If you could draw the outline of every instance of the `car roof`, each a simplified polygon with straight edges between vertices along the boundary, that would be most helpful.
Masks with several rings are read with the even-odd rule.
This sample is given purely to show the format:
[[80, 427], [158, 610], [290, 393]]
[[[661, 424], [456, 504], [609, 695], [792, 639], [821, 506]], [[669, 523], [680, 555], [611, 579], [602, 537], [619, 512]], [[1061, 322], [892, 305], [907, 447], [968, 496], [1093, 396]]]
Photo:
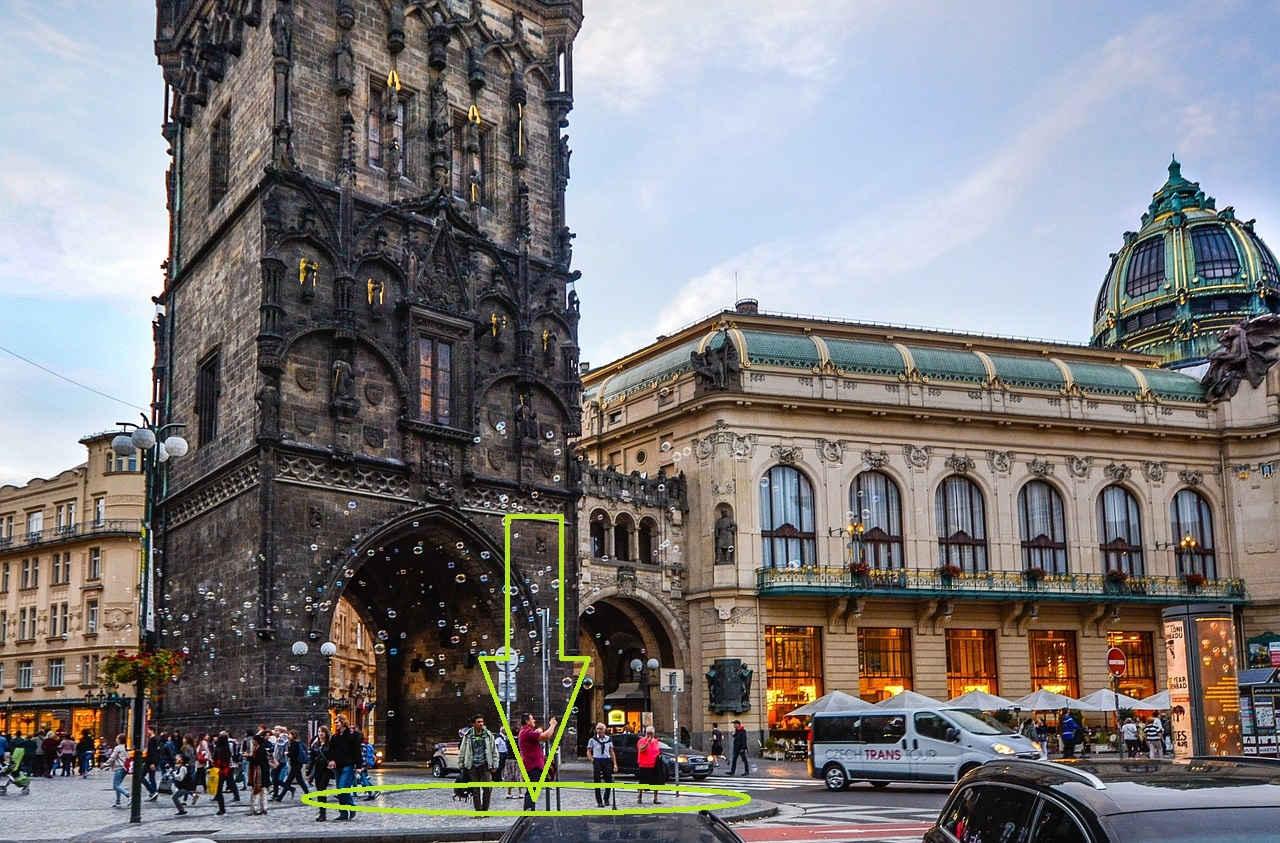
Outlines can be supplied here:
[[551, 841], [558, 843], [591, 843], [611, 839], [643, 840], [652, 843], [741, 843], [741, 838], [723, 820], [707, 811], [695, 813], [681, 813], [569, 816], [544, 815], [521, 817], [503, 836], [504, 843], [541, 843]]
[[1117, 759], [1113, 760], [1067, 759], [1052, 762], [1014, 759], [988, 762], [969, 774], [964, 781], [994, 781], [1042, 787], [1085, 805], [1097, 816], [1166, 809], [1253, 807], [1280, 807], [1280, 760], [1240, 758], [1198, 757], [1189, 759]]
[[975, 710], [944, 704], [929, 707], [907, 709], [903, 708], [886, 708], [874, 707], [862, 709], [839, 711], [828, 711], [818, 712], [812, 715], [812, 719], [821, 719], [837, 717], [851, 717], [858, 718], [870, 716], [905, 716], [917, 713], [923, 713], [943, 711], [956, 711]]

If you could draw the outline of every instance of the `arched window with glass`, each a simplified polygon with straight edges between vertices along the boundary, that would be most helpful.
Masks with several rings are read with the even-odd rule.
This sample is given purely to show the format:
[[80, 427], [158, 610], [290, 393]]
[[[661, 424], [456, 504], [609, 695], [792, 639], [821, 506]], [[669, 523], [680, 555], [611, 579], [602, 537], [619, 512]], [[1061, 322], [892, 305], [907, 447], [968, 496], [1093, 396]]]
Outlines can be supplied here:
[[1054, 487], [1045, 481], [1033, 480], [1023, 486], [1018, 495], [1018, 510], [1024, 570], [1029, 571], [1039, 570], [1047, 574], [1064, 574], [1068, 572], [1065, 521], [1062, 497]]
[[1184, 576], [1197, 574], [1209, 579], [1217, 579], [1215, 539], [1210, 505], [1202, 495], [1190, 489], [1182, 489], [1174, 497], [1171, 503], [1171, 520], [1174, 542], [1177, 548], [1178, 573]]
[[984, 498], [981, 491], [973, 481], [963, 476], [953, 475], [945, 479], [937, 488], [935, 514], [939, 538], [940, 565], [956, 566], [965, 572], [979, 572], [988, 570], [988, 561]]
[[864, 471], [856, 477], [850, 489], [851, 535], [854, 564], [863, 562], [876, 569], [901, 569], [904, 565], [901, 502], [898, 487], [890, 477], [880, 471]]
[[1104, 572], [1109, 576], [1116, 572], [1129, 576], [1143, 576], [1144, 566], [1140, 512], [1137, 501], [1133, 495], [1122, 486], [1112, 485], [1104, 489], [1098, 499], [1098, 511], [1100, 546]]
[[809, 480], [794, 467], [779, 465], [770, 469], [761, 480], [761, 525], [764, 567], [791, 567], [816, 564], [816, 552], [813, 491]]

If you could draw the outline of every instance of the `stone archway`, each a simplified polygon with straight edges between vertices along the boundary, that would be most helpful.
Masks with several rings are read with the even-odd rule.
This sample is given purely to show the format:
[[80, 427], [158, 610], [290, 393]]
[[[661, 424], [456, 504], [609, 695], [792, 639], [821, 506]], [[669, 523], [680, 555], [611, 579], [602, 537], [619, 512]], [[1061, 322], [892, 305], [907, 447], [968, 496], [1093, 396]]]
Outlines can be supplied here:
[[[350, 549], [346, 565], [339, 570], [333, 589], [368, 628], [366, 644], [376, 656], [376, 683], [372, 704], [376, 733], [388, 759], [424, 761], [431, 757], [436, 743], [457, 740], [458, 732], [478, 712], [492, 712], [493, 706], [477, 657], [502, 646], [503, 574], [502, 553], [482, 530], [456, 511], [443, 507], [411, 511], [378, 529]], [[342, 646], [352, 643], [346, 632], [331, 624], [329, 635]], [[526, 634], [526, 613], [514, 612], [516, 635]], [[530, 606], [528, 591], [517, 578], [518, 599]]]

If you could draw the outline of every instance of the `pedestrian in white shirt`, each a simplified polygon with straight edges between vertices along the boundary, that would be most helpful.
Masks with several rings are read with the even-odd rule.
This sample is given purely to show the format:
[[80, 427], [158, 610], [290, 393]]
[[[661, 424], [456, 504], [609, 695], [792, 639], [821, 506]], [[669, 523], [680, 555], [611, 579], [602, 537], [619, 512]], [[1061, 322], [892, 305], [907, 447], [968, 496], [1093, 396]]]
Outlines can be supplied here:
[[1128, 758], [1134, 758], [1139, 755], [1141, 748], [1141, 742], [1138, 736], [1138, 729], [1137, 725], [1132, 718], [1126, 718], [1125, 722], [1121, 725], [1120, 732], [1125, 749]]
[[1150, 759], [1157, 759], [1163, 757], [1164, 743], [1164, 729], [1160, 720], [1155, 717], [1150, 717], [1144, 727], [1144, 734], [1148, 747]]

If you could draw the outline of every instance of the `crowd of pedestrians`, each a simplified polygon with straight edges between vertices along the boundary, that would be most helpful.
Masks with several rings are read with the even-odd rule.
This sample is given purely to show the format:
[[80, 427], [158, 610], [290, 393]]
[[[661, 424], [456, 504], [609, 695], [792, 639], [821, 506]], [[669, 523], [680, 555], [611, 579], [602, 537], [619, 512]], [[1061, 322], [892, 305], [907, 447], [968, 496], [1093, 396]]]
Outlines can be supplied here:
[[87, 776], [91, 769], [103, 760], [98, 754], [98, 745], [90, 731], [83, 731], [78, 740], [69, 732], [49, 730], [28, 735], [17, 733], [11, 736], [0, 733], [0, 758], [18, 749], [24, 749], [22, 768], [29, 776], [51, 778], [56, 776], [69, 777], [77, 774], [82, 778]]

